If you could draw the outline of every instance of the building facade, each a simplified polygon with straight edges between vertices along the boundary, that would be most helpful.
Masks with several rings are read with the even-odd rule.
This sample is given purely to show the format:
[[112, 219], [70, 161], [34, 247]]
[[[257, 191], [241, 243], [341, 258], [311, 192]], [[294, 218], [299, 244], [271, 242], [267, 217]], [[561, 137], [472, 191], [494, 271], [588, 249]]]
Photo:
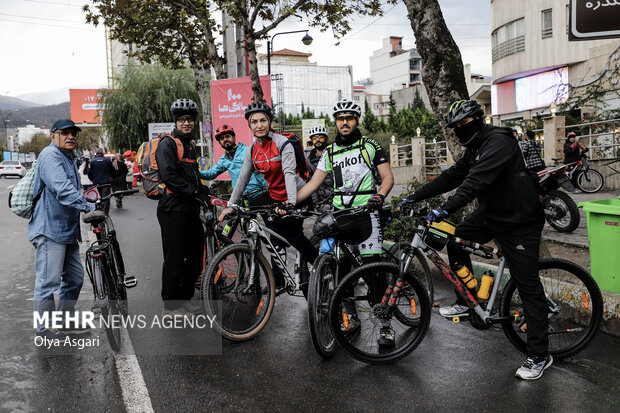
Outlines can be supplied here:
[[391, 36], [383, 40], [383, 45], [381, 49], [375, 50], [369, 59], [370, 65], [370, 78], [372, 82], [366, 85], [367, 90], [369, 94], [382, 95], [389, 95], [391, 91], [422, 83], [422, 77], [421, 73], [422, 67], [422, 60], [416, 49], [402, 49], [402, 37]]
[[[569, 0], [512, 1], [492, 0], [491, 5], [492, 36], [493, 84], [491, 88], [492, 111], [495, 124], [503, 124], [504, 122], [550, 115], [550, 106], [566, 102], [571, 93], [579, 93], [579, 87], [601, 76], [619, 44], [618, 39], [568, 42], [569, 14]], [[607, 98], [603, 97], [607, 109], [620, 107], [617, 97], [611, 95]]]
[[[320, 66], [308, 60], [312, 54], [284, 49], [271, 53], [271, 69], [272, 79], [281, 76], [281, 86], [277, 86], [279, 81], [272, 81], [272, 98], [277, 106], [277, 96], [282, 96], [282, 109], [287, 114], [301, 114], [303, 110], [312, 110], [317, 117], [323, 114], [331, 115], [332, 109], [336, 102], [342, 99], [353, 99], [353, 82], [351, 66]], [[258, 68], [260, 76], [268, 73], [266, 55], [258, 55]], [[282, 87], [279, 92], [277, 87]]]

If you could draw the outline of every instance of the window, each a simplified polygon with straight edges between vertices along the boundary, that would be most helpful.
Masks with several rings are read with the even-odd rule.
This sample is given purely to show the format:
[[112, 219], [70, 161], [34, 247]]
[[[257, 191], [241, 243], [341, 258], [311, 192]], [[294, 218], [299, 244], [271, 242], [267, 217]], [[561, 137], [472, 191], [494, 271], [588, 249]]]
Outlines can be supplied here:
[[359, 101], [360, 99], [360, 97], [358, 96], [353, 96], [353, 100], [355, 101]]
[[380, 108], [380, 104], [376, 103], [374, 106], [374, 108], [378, 110]]
[[419, 82], [421, 79], [421, 75], [418, 73], [410, 73], [410, 83], [417, 82]]
[[542, 13], [542, 38], [547, 38], [552, 37], [553, 32], [552, 21], [552, 9], [547, 9], [549, 10], [543, 10]]
[[414, 70], [419, 71], [421, 70], [421, 59], [415, 58], [410, 58], [409, 62], [410, 64], [410, 70]]
[[525, 31], [524, 18], [521, 18], [498, 28], [492, 34], [492, 61], [494, 62], [510, 55], [525, 51], [525, 46], [524, 35]]

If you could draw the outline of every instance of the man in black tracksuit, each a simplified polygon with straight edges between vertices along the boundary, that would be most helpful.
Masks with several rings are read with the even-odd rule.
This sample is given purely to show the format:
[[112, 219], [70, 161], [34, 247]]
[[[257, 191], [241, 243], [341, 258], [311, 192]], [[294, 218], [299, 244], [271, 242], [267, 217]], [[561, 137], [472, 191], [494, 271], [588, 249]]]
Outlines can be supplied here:
[[194, 285], [202, 270], [203, 246], [204, 242], [203, 229], [199, 216], [199, 207], [195, 197], [203, 190], [198, 169], [196, 148], [192, 141], [192, 133], [198, 111], [196, 103], [188, 99], [179, 99], [173, 103], [171, 110], [176, 125], [171, 135], [182, 143], [183, 151], [183, 159], [179, 161], [176, 139], [167, 136], [161, 140], [156, 151], [156, 159], [161, 179], [166, 185], [167, 195], [158, 200], [157, 215], [161, 230], [164, 259], [162, 271], [162, 298], [164, 302], [164, 315], [182, 315], [199, 310], [199, 306], [190, 301], [194, 293]]
[[[91, 162], [86, 173], [89, 178], [97, 188], [98, 191], [101, 197], [105, 197], [111, 193], [111, 182], [116, 176], [116, 171], [113, 166], [112, 161], [104, 156], [104, 152], [103, 148], [97, 148], [96, 155]], [[110, 208], [110, 201], [109, 199], [103, 202], [104, 211], [108, 215]]]
[[[544, 219], [543, 211], [538, 198], [538, 183], [527, 171], [518, 143], [513, 137], [510, 129], [486, 125], [482, 120], [482, 109], [476, 101], [458, 101], [452, 105], [446, 119], [449, 127], [453, 127], [461, 144], [467, 148], [462, 158], [435, 179], [410, 196], [409, 200], [415, 202], [456, 189], [439, 210], [435, 210], [426, 218], [430, 221], [438, 221], [478, 198], [479, 208], [456, 228], [455, 237], [484, 244], [495, 239], [501, 248], [522, 300], [527, 324], [527, 360], [517, 372], [517, 376], [524, 379], [538, 379], [553, 360], [548, 353], [548, 308], [543, 287], [538, 274], [539, 247]], [[452, 267], [457, 262], [473, 270], [469, 253], [449, 244], [448, 253]], [[457, 294], [457, 300], [454, 305], [440, 309], [442, 316], [451, 317], [468, 311], [465, 300]]]

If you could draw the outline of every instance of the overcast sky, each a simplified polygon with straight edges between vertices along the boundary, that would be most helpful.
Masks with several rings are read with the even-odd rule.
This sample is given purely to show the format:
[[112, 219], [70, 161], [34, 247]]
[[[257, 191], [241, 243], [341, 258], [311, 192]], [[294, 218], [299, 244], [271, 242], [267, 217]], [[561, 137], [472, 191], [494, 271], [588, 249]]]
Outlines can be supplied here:
[[[0, 62], [0, 95], [17, 96], [25, 93], [42, 92], [64, 88], [95, 88], [107, 86], [105, 30], [84, 24], [84, 15], [80, 8], [88, 0], [0, 0], [0, 39], [2, 58]], [[285, 48], [312, 53], [311, 61], [315, 61], [320, 65], [353, 65], [354, 80], [369, 77], [369, 58], [373, 51], [381, 47], [383, 38], [391, 36], [403, 36], [403, 48], [415, 47], [415, 42], [404, 4], [400, 1], [396, 6], [386, 5], [383, 18], [358, 18], [351, 25], [353, 30], [339, 42], [329, 31], [322, 33], [312, 28], [310, 35], [315, 39], [309, 47], [301, 43], [302, 34], [279, 35], [274, 40], [274, 51]], [[465, 63], [471, 63], [473, 72], [491, 76], [490, 17], [490, 0], [440, 0], [445, 20], [460, 49]], [[277, 28], [274, 32], [305, 29], [307, 25], [294, 17]], [[266, 53], [266, 45], [258, 50]]]

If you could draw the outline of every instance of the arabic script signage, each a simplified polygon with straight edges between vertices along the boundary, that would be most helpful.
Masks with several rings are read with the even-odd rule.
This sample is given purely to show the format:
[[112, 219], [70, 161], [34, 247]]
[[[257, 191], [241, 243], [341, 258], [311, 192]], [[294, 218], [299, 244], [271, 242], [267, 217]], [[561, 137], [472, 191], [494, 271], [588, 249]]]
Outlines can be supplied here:
[[589, 1], [577, 0], [571, 0], [570, 7], [569, 34], [569, 40], [574, 41], [613, 38], [620, 38], [620, 0], [593, 0]]
[[[252, 135], [244, 116], [245, 108], [252, 102], [253, 94], [251, 86], [251, 79], [247, 77], [216, 80], [211, 81], [212, 108], [213, 116], [212, 135], [215, 136], [216, 131], [224, 125], [228, 125], [234, 129], [237, 142], [241, 142], [249, 146], [253, 141]], [[271, 104], [271, 85], [269, 76], [261, 76], [260, 81], [264, 95], [265, 101]], [[217, 140], [213, 140], [214, 155], [213, 164], [223, 155], [224, 151]], [[230, 179], [228, 173], [220, 175], [219, 179]]]
[[98, 111], [102, 111], [105, 106], [99, 90], [97, 89], [70, 89], [70, 111], [71, 119], [76, 123], [100, 123], [101, 121], [98, 115]]

